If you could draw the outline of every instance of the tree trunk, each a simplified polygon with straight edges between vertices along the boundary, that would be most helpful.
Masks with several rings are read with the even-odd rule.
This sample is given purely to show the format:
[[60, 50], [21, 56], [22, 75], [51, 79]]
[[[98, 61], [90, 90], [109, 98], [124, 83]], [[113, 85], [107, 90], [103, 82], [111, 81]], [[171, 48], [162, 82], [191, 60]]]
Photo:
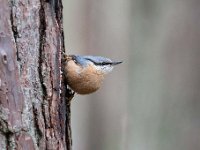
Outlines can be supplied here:
[[62, 74], [62, 61], [61, 57], [64, 50], [64, 44], [62, 14], [62, 4], [61, 0], [54, 1], [54, 0], [29, 0], [0, 0], [0, 150], [9, 149], [17, 149], [30, 150], [34, 149], [71, 150], [70, 110], [70, 105], [69, 100], [71, 96], [70, 91], [65, 86]]

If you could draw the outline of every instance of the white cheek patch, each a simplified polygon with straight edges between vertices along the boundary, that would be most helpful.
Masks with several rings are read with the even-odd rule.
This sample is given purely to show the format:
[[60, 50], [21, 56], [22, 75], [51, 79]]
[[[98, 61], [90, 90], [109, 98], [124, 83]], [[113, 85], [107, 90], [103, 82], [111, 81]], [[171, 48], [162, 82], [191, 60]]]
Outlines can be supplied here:
[[102, 73], [106, 74], [112, 71], [113, 67], [114, 66], [109, 65], [105, 65], [103, 66], [95, 66], [95, 68], [99, 71], [104, 72]]

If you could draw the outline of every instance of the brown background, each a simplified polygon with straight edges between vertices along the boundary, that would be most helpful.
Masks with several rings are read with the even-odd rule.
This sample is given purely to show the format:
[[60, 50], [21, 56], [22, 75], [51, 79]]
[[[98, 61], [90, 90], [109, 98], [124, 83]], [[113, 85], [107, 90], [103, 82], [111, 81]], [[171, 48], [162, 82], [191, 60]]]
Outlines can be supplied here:
[[91, 95], [83, 96], [76, 95], [72, 103], [72, 116], [73, 146], [74, 150], [163, 150], [200, 150], [200, 108], [200, 104], [199, 100], [200, 96], [200, 41], [200, 1], [196, 0], [170, 0], [166, 1], [154, 0], [75, 0], [72, 1], [64, 1], [64, 8], [65, 34], [66, 48], [73, 54], [87, 54], [104, 56], [118, 60], [124, 60], [123, 64], [115, 68], [113, 72], [107, 76], [101, 89], [97, 92]]

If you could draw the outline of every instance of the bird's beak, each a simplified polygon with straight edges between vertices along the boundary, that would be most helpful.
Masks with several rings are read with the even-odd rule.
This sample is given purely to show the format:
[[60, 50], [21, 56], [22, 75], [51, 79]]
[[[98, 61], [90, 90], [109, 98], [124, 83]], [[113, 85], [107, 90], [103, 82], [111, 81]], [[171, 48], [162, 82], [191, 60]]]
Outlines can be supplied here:
[[118, 61], [116, 62], [112, 62], [112, 65], [117, 65], [122, 63], [122, 61]]

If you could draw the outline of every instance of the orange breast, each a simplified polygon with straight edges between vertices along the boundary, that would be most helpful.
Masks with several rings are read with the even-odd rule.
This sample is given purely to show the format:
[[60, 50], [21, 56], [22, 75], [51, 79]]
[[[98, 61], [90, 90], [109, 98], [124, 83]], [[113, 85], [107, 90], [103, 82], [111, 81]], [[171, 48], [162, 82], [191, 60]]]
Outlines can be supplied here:
[[89, 65], [88, 67], [84, 68], [74, 63], [74, 61], [70, 60], [65, 67], [66, 77], [67, 77], [69, 86], [76, 92], [79, 94], [88, 94], [94, 92], [99, 89], [103, 79], [103, 74], [95, 69], [93, 66], [94, 65]]

